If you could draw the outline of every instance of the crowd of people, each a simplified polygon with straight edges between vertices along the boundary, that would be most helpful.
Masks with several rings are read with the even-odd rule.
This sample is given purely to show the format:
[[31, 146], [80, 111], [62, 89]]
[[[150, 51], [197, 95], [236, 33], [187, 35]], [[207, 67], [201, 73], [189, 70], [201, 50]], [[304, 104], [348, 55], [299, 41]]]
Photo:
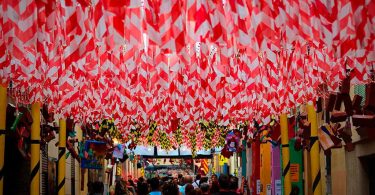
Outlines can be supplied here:
[[[136, 183], [131, 180], [126, 181], [122, 179], [116, 181], [116, 184], [109, 189], [109, 194], [112, 195], [231, 195], [246, 194], [244, 191], [246, 180], [243, 178], [240, 186], [239, 184], [239, 180], [236, 176], [220, 175], [218, 178], [215, 174], [210, 177], [202, 177], [198, 174], [193, 181], [193, 176], [182, 176], [181, 174], [177, 177], [155, 177], [150, 179], [146, 179], [142, 177], [138, 178]], [[95, 183], [91, 188], [93, 190], [89, 192], [89, 195], [103, 195], [103, 188], [102, 183]]]

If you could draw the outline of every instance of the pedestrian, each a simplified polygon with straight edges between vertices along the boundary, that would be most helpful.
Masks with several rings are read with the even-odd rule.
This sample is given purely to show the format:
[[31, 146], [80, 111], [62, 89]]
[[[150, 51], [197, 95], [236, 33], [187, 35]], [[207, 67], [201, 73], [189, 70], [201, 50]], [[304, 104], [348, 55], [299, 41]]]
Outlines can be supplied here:
[[[179, 186], [179, 191], [180, 191], [182, 195], [185, 195], [186, 193], [186, 187], [189, 183], [191, 186], [192, 182], [192, 177], [190, 175], [186, 175], [183, 180], [184, 181], [184, 185], [183, 186]], [[194, 185], [193, 188], [194, 190]]]
[[201, 176], [202, 175], [198, 174], [197, 173], [196, 178], [192, 185], [194, 186], [194, 189], [200, 188], [199, 187]]
[[151, 193], [150, 191], [149, 195], [160, 195], [162, 194], [160, 190], [160, 183], [159, 179], [155, 177], [156, 178], [152, 178], [150, 181]]
[[210, 188], [210, 192], [212, 195], [216, 195], [219, 194], [220, 190], [219, 184], [218, 181], [213, 181], [211, 184]]
[[194, 187], [191, 183], [190, 183], [186, 185], [185, 190], [185, 194], [188, 195], [194, 195], [195, 194]]
[[231, 191], [230, 188], [230, 179], [227, 175], [221, 174], [219, 177], [219, 184], [220, 190], [219, 194], [222, 195], [236, 195], [236, 193]]
[[168, 182], [167, 181], [163, 187], [163, 194], [166, 195], [180, 195], [179, 189], [177, 184], [172, 181]]
[[200, 184], [200, 188], [201, 190], [203, 195], [208, 195], [209, 193], [210, 188], [208, 183], [202, 183]]

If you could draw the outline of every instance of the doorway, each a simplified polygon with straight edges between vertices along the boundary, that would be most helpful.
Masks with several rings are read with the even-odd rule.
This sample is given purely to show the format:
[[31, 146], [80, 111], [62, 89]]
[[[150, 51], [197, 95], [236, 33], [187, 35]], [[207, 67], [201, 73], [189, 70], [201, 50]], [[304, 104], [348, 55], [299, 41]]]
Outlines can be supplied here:
[[362, 165], [364, 166], [365, 171], [367, 174], [368, 180], [369, 194], [371, 195], [375, 195], [375, 159], [375, 154], [372, 155], [368, 156], [366, 156], [361, 158]]

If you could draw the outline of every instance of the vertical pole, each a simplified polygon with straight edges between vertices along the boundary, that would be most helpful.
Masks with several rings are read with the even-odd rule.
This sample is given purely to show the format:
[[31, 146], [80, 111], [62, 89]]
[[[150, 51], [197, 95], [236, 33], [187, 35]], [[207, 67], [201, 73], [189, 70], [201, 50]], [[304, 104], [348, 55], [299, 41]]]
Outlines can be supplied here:
[[66, 122], [64, 119], [60, 119], [59, 124], [60, 127], [59, 132], [59, 144], [58, 163], [58, 188], [57, 186], [58, 195], [65, 195], [65, 169], [66, 161], [65, 157], [66, 143]]
[[284, 193], [285, 195], [289, 195], [291, 191], [291, 187], [290, 168], [290, 159], [289, 142], [287, 114], [281, 114], [280, 119], [281, 133], [281, 137], [282, 157], [282, 175], [284, 183]]
[[33, 103], [31, 107], [31, 113], [33, 121], [31, 128], [31, 173], [30, 177], [31, 181], [30, 192], [31, 195], [39, 195], [40, 193], [40, 139], [41, 141], [40, 132], [40, 103]]
[[261, 143], [260, 146], [260, 174], [261, 190], [260, 194], [263, 195], [267, 195], [271, 193], [271, 148], [271, 143], [267, 142], [265, 143]]
[[318, 131], [317, 116], [315, 109], [313, 105], [309, 104], [307, 107], [308, 115], [308, 119], [311, 124], [311, 135], [310, 142], [311, 148], [310, 152], [311, 162], [311, 173], [312, 181], [312, 191], [314, 195], [321, 195], [322, 193], [321, 178], [320, 166], [320, 162], [319, 145], [317, 135]]
[[252, 193], [250, 194], [255, 195], [260, 194], [260, 145], [258, 141], [254, 141], [256, 142], [253, 142], [251, 147], [252, 149], [252, 170], [251, 183]]
[[3, 86], [0, 85], [0, 194], [3, 194], [4, 192], [3, 186], [4, 180], [4, 169], [3, 171], [4, 166], [5, 150], [5, 146], [6, 118], [7, 97], [7, 88]]
[[278, 146], [272, 146], [272, 157], [271, 162], [272, 166], [271, 173], [271, 186], [272, 192], [271, 194], [277, 195], [281, 195], [281, 188], [282, 190], [281, 183], [281, 154], [280, 147]]
[[243, 148], [241, 158], [242, 162], [241, 165], [242, 169], [242, 173], [241, 175], [246, 178], [247, 166], [247, 158], [246, 151], [247, 149], [246, 144], [246, 140], [243, 140], [242, 143], [243, 147], [244, 145], [244, 150]]
[[[70, 155], [71, 163], [71, 195], [75, 195], [75, 190], [76, 192], [75, 185], [75, 176], [76, 178], [75, 170], [76, 166], [75, 168], [75, 158], [72, 157], [74, 156]], [[74, 148], [74, 145], [73, 146]]]
[[303, 162], [303, 151], [296, 151], [294, 147], [296, 140], [294, 139], [289, 140], [290, 160], [291, 167], [294, 167], [294, 181], [292, 177], [291, 180], [291, 185], [299, 188], [299, 195], [307, 194], [309, 193], [304, 193], [303, 178], [307, 178], [303, 176], [304, 170], [308, 169], [306, 168], [308, 167], [304, 167]]

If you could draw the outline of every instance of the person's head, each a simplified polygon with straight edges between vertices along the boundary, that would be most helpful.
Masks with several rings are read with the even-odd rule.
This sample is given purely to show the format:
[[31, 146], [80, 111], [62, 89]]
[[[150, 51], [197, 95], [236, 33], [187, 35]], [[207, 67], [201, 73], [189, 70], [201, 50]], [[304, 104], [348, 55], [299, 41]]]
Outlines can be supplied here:
[[121, 180], [119, 180], [116, 182], [115, 189], [115, 194], [124, 194], [126, 192], [125, 187], [125, 186]]
[[212, 193], [216, 193], [219, 192], [220, 189], [218, 181], [213, 181], [211, 184], [210, 192]]
[[182, 174], [178, 174], [178, 177], [177, 177], [179, 185], [184, 185], [184, 179]]
[[167, 182], [169, 179], [169, 177], [163, 177], [162, 180], [163, 182]]
[[219, 177], [219, 183], [220, 189], [228, 189], [229, 187], [229, 185], [230, 181], [228, 176], [223, 174], [222, 173]]
[[238, 178], [234, 176], [233, 176], [229, 178], [231, 179], [230, 180], [229, 189], [233, 191], [236, 191], [238, 187]]
[[101, 182], [98, 181], [93, 184], [92, 192], [95, 193], [102, 193], [104, 190], [104, 184]]
[[137, 195], [147, 195], [149, 193], [148, 188], [148, 184], [144, 181], [142, 182], [138, 182], [137, 187]]
[[150, 181], [151, 192], [152, 191], [159, 191], [159, 186], [160, 188], [159, 184], [160, 186], [159, 179], [157, 178], [152, 178]]
[[199, 174], [196, 175], [196, 180], [201, 180], [201, 175]]
[[193, 182], [193, 180], [191, 176], [190, 175], [186, 175], [184, 178], [184, 183], [187, 184], [192, 184]]
[[200, 188], [196, 188], [195, 190], [194, 188], [194, 195], [202, 195], [202, 192]]
[[217, 181], [218, 179], [216, 174], [214, 174], [211, 176], [211, 181], [214, 182], [212, 181]]
[[176, 183], [172, 182], [168, 182], [164, 184], [162, 192], [164, 193], [162, 194], [175, 195], [179, 195], [179, 189]]
[[142, 177], [139, 177], [137, 183], [141, 183], [145, 181], [146, 180]]
[[207, 177], [203, 177], [200, 179], [200, 183], [208, 183], [208, 178]]
[[94, 186], [93, 182], [89, 181], [87, 184], [88, 192], [91, 193], [93, 192], [93, 186]]
[[204, 194], [209, 192], [209, 188], [210, 188], [208, 183], [201, 183], [200, 186], [200, 188], [203, 194]]
[[174, 177], [172, 181], [177, 184], [179, 183], [179, 182], [178, 178]]
[[109, 195], [115, 195], [115, 188], [113, 187], [112, 186], [109, 190]]
[[133, 180], [128, 180], [128, 184], [131, 186], [135, 187], [135, 184]]
[[194, 192], [194, 186], [192, 184], [188, 183], [185, 188], [185, 194], [188, 195], [195, 193]]

